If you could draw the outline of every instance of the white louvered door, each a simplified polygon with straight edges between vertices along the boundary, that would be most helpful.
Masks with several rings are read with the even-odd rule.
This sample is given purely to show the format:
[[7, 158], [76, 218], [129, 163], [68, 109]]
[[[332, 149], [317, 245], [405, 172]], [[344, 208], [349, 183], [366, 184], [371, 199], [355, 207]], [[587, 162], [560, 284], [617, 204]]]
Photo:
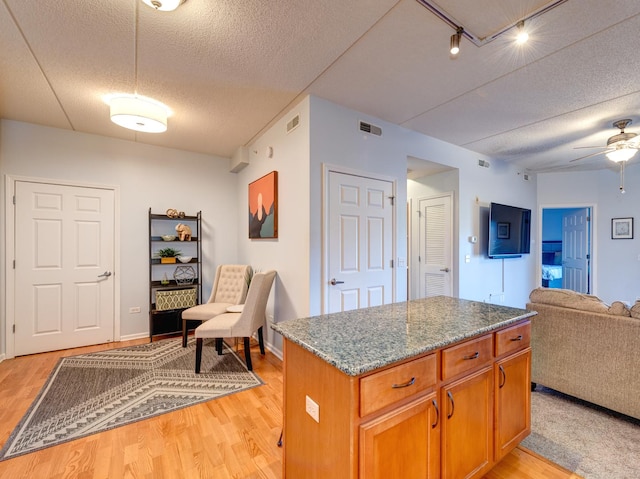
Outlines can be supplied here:
[[452, 241], [453, 237], [452, 204], [452, 195], [447, 195], [419, 200], [420, 219], [419, 280], [419, 297], [421, 298], [439, 295], [451, 296], [453, 291], [453, 264]]

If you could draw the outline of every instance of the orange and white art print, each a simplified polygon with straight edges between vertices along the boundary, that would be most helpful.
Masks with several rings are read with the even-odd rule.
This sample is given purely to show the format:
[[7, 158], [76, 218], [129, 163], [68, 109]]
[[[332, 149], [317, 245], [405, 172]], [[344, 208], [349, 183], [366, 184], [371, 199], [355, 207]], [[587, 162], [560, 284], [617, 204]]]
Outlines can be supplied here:
[[249, 184], [249, 238], [253, 239], [270, 238], [278, 238], [278, 207], [277, 194], [278, 176], [277, 171], [273, 171]]

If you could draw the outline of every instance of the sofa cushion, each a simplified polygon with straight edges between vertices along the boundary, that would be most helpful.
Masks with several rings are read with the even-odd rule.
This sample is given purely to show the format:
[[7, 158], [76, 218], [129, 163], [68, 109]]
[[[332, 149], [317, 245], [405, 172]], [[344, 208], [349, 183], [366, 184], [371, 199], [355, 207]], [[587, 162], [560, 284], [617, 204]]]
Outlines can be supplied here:
[[629, 308], [623, 302], [619, 301], [614, 301], [609, 308], [608, 312], [613, 315], [629, 317], [631, 316]]
[[542, 303], [562, 307], [605, 314], [609, 313], [609, 305], [603, 302], [596, 296], [579, 293], [571, 290], [554, 288], [546, 288], [540, 287], [533, 290], [530, 294], [529, 298], [532, 303]]

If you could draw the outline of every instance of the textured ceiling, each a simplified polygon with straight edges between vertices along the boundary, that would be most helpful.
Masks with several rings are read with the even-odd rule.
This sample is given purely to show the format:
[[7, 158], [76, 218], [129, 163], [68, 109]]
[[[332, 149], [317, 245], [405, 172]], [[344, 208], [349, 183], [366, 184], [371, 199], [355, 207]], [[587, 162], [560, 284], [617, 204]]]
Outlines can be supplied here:
[[[570, 160], [591, 152], [574, 147], [605, 145], [607, 138], [617, 132], [610, 124], [617, 119], [630, 117], [635, 122], [626, 131], [640, 132], [640, 1], [569, 0], [529, 22], [531, 41], [520, 49], [513, 45], [511, 31], [479, 47], [463, 39], [458, 59], [449, 59], [448, 46], [453, 29], [415, 0], [307, 0], [285, 1], [189, 0], [174, 12], [157, 12], [137, 0], [0, 0], [0, 117], [230, 158], [237, 147], [250, 142], [305, 94], [313, 94], [362, 112], [493, 157], [517, 163], [520, 168], [535, 171], [567, 167], [604, 168], [610, 163], [601, 155], [569, 164]], [[480, 37], [508, 26], [549, 2], [541, 0], [438, 0], [438, 6]], [[167, 104], [173, 111], [166, 134], [133, 133], [110, 123], [105, 95], [135, 90]], [[136, 18], [138, 17], [136, 70]]]

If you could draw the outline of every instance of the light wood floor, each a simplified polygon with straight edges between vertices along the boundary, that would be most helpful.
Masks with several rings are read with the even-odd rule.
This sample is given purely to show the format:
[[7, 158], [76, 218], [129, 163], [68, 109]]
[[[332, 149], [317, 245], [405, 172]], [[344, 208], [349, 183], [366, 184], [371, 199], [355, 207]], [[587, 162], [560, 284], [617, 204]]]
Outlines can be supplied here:
[[[0, 479], [106, 478], [218, 478], [282, 478], [281, 464], [282, 450], [276, 446], [281, 427], [282, 403], [282, 369], [280, 360], [271, 354], [261, 357], [256, 349], [252, 354], [254, 370], [266, 384], [259, 387], [173, 412], [5, 461], [0, 462]], [[136, 340], [21, 357], [0, 362], [0, 444], [4, 445], [9, 435], [28, 408], [60, 357], [142, 343], [148, 340]], [[574, 479], [579, 477], [524, 449], [517, 448], [487, 475], [485, 479], [521, 478], [528, 479]]]

